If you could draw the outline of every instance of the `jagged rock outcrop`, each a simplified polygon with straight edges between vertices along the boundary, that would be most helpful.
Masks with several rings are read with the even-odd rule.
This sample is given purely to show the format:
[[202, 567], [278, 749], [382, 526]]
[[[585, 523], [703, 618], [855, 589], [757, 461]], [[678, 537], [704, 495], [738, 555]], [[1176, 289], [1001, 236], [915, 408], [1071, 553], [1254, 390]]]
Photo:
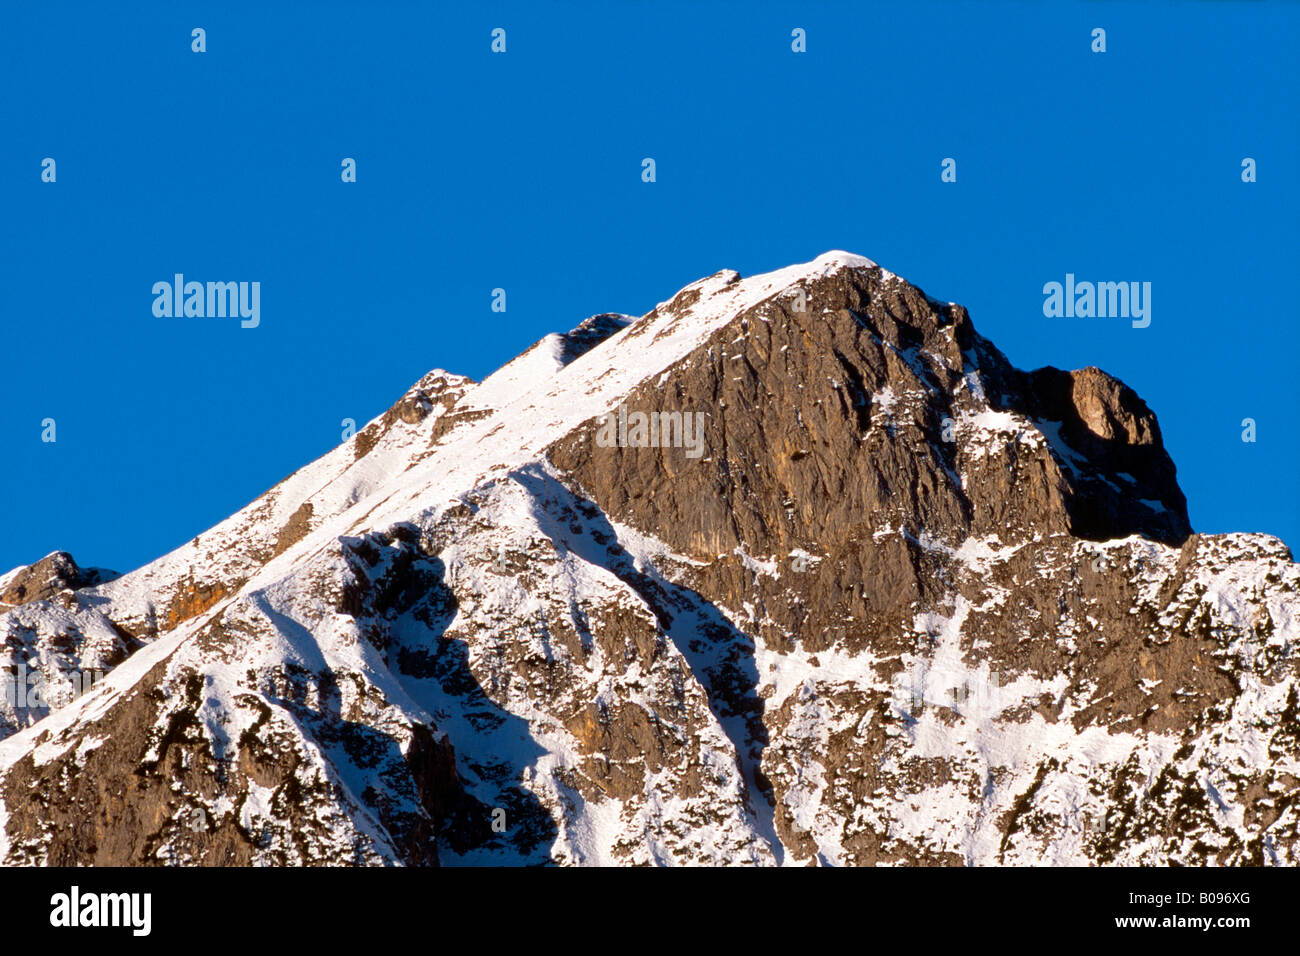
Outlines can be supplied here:
[[[1155, 417], [1133, 390], [1097, 369], [1017, 371], [966, 315], [858, 256], [837, 253], [749, 280], [724, 271], [694, 283], [643, 317], [595, 316], [568, 334], [549, 336], [480, 384], [436, 370], [344, 444], [176, 552], [117, 580], [46, 594], [0, 613], [8, 663], [58, 677], [94, 665], [108, 676], [71, 701], [0, 711], [0, 851], [7, 863], [178, 864], [562, 863], [1296, 864], [1300, 738], [1294, 646], [1300, 634], [1300, 570], [1275, 537], [1195, 534]], [[662, 442], [628, 443], [638, 415], [654, 413]], [[612, 414], [622, 422], [619, 442], [607, 441]]]
[[118, 577], [117, 573], [99, 568], [81, 569], [69, 553], [57, 551], [28, 566], [17, 568], [0, 578], [0, 606], [15, 606], [38, 600], [47, 600], [66, 590], [74, 590], [110, 581]]

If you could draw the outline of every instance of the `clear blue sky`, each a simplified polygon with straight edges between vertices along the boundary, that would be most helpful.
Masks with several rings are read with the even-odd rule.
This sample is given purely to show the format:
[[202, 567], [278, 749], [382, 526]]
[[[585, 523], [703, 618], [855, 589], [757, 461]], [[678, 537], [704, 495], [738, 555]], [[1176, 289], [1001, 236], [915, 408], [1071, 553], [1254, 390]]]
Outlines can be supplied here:
[[[688, 282], [722, 268], [758, 273], [841, 247], [870, 257], [938, 297], [966, 304], [978, 328], [1023, 368], [1099, 366], [1129, 382], [1157, 412], [1198, 531], [1268, 531], [1299, 547], [1295, 305], [1300, 5], [1289, 3], [510, 3], [459, 11], [445, 3], [65, 3], [5, 4], [0, 12], [0, 358], [0, 571], [64, 548], [84, 564], [130, 570], [209, 527], [339, 441], [342, 419], [376, 416], [432, 366], [480, 378], [540, 337], [601, 311], [644, 312]], [[1151, 281], [1153, 324], [1138, 331], [1122, 320], [1044, 319], [1042, 285], [1070, 272], [1082, 279]], [[191, 279], [261, 281], [261, 327], [245, 331], [233, 320], [155, 318], [151, 286], [179, 271]], [[342, 157], [357, 158], [358, 183], [340, 182]], [[507, 54], [489, 52], [492, 28], [507, 29]], [[958, 182], [940, 183], [942, 158], [958, 160]], [[1258, 160], [1258, 183], [1241, 183], [1242, 158]], [[207, 53], [191, 53], [191, 28], [207, 29]], [[490, 312], [492, 288], [508, 290], [508, 312]], [[1107, 53], [1090, 52], [1092, 28], [1107, 29]], [[657, 183], [641, 182], [641, 159], [657, 159]], [[792, 28], [807, 30], [807, 53], [790, 51]], [[57, 182], [40, 182], [42, 158], [57, 160]], [[57, 420], [57, 443], [41, 443], [41, 421]], [[1244, 417], [1257, 420], [1258, 442], [1240, 441]]]

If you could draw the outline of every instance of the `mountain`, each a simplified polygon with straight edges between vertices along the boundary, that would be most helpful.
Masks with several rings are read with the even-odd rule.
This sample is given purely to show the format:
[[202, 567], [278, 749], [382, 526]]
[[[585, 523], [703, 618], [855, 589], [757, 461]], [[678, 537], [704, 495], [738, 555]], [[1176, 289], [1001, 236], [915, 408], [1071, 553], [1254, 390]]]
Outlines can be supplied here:
[[0, 626], [8, 672], [44, 682], [35, 702], [11, 691], [0, 704], [0, 857], [8, 864], [1202, 864], [1297, 864], [1300, 719], [1294, 647], [1300, 635], [1300, 572], [1283, 543], [1263, 534], [1196, 535], [1154, 415], [1133, 390], [1098, 369], [1020, 371], [975, 330], [968, 315], [859, 256], [839, 252], [748, 280], [726, 270], [691, 284], [641, 318], [603, 314], [542, 341], [480, 383], [436, 369], [353, 437], [173, 553], [126, 575], [85, 578], [66, 555], [0, 577]]

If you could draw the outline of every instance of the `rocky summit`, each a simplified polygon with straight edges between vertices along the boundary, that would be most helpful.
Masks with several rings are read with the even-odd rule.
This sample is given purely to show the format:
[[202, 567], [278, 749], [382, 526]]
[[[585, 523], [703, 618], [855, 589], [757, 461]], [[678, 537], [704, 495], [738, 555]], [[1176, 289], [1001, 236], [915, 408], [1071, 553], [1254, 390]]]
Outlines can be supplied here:
[[1098, 369], [1018, 371], [974, 326], [962, 306], [938, 301], [867, 259], [839, 252], [751, 279], [726, 270], [691, 284], [641, 318], [603, 314], [543, 340], [482, 382], [434, 370], [356, 435], [171, 554], [121, 577], [83, 572], [64, 554], [0, 576], [0, 678], [10, 675], [0, 716], [0, 856], [6, 864], [116, 865], [753, 864], [765, 865], [1300, 864], [1300, 715], [1295, 647], [1300, 637], [1300, 570], [1281, 541], [1262, 534], [1195, 534], [1154, 414], [1132, 389]]

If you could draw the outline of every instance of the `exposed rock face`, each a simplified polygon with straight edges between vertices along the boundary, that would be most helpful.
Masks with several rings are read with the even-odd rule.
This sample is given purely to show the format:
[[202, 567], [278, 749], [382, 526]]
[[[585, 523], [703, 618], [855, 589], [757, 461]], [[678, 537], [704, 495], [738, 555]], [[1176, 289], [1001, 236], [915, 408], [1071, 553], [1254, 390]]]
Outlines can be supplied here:
[[78, 566], [72, 556], [66, 552], [56, 551], [32, 565], [16, 569], [0, 579], [0, 605], [16, 606], [33, 601], [51, 599], [64, 590], [74, 590], [115, 579], [118, 575], [114, 572], [99, 568], [83, 569]]
[[[710, 275], [640, 319], [598, 315], [568, 334], [549, 336], [482, 383], [434, 371], [355, 437], [182, 549], [117, 581], [37, 597], [0, 615], [9, 661], [55, 675], [100, 665], [109, 677], [73, 702], [0, 711], [0, 852], [8, 863], [825, 863], [830, 864], [1159, 863], [1296, 864], [1300, 725], [1294, 646], [1300, 635], [1300, 571], [1281, 542], [1263, 535], [1195, 535], [1154, 415], [1131, 389], [1097, 369], [1017, 371], [965, 314], [861, 258], [836, 253], [765, 276]], [[700, 415], [703, 454], [692, 457], [673, 413]], [[655, 412], [660, 442], [629, 443], [638, 414]], [[598, 440], [609, 411], [634, 422], [618, 444]]]
[[617, 314], [608, 313], [589, 317], [572, 330], [562, 336], [563, 344], [560, 355], [562, 364], [566, 365], [585, 354], [593, 348], [630, 324], [630, 318]]

